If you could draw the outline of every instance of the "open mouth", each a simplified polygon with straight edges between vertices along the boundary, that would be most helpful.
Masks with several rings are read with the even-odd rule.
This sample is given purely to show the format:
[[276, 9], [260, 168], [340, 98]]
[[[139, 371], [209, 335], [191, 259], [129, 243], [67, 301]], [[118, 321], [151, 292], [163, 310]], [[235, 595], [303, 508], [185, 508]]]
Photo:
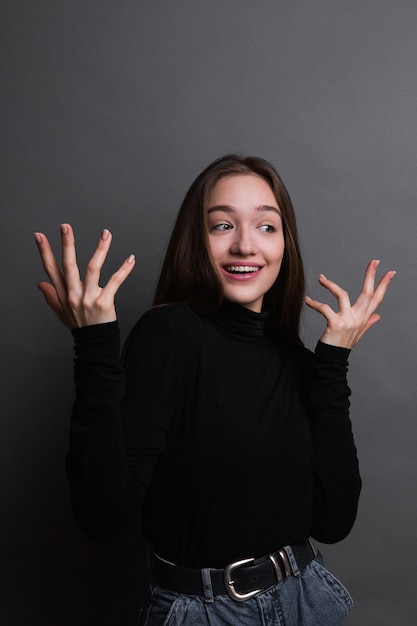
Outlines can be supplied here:
[[248, 274], [256, 272], [260, 270], [260, 266], [244, 265], [226, 265], [228, 266], [224, 266], [224, 270], [229, 273], [232, 274]]

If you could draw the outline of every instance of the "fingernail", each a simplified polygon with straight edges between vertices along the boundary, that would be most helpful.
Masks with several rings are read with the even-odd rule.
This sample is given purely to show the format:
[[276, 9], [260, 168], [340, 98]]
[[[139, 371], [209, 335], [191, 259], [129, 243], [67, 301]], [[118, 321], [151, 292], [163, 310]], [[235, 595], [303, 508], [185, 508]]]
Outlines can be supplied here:
[[33, 233], [36, 243], [40, 243], [42, 242], [42, 238], [40, 233], [38, 232], [34, 232], [36, 233]]
[[102, 240], [106, 241], [109, 237], [110, 233], [108, 229], [103, 229], [101, 236]]
[[380, 263], [380, 260], [376, 260], [375, 259], [374, 264], [375, 269], [377, 269]]
[[397, 272], [395, 271], [391, 271], [390, 274], [390, 280], [392, 280], [395, 276]]
[[132, 263], [133, 263], [135, 259], [135, 255], [131, 254], [127, 259], [127, 262], [131, 264]]
[[60, 225], [60, 230], [63, 235], [67, 234], [68, 232], [68, 225], [65, 223]]
[[327, 280], [326, 276], [324, 274], [320, 274], [320, 278], [322, 278], [326, 280]]

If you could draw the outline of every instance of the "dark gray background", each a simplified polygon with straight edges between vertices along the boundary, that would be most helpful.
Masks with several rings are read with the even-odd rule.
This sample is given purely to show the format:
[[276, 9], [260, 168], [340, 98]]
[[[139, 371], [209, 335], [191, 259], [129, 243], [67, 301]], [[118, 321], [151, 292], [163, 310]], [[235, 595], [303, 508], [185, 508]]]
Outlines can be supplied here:
[[[113, 230], [114, 243], [106, 268], [106, 276], [130, 253], [137, 254], [137, 267], [117, 299], [123, 335], [150, 303], [167, 237], [183, 194], [197, 173], [212, 159], [230, 150], [259, 155], [273, 161], [286, 182], [296, 207], [312, 297], [324, 297], [315, 277], [322, 271], [357, 295], [368, 259], [382, 258], [381, 270], [395, 269], [399, 272], [381, 309], [382, 319], [351, 355], [352, 412], [364, 483], [357, 524], [347, 540], [324, 549], [328, 564], [350, 589], [357, 605], [347, 623], [351, 626], [415, 625], [417, 621], [415, 598], [417, 549], [415, 378], [416, 328], [416, 253], [417, 3], [413, 0], [195, 1], [3, 1], [1, 10], [2, 178], [2, 282], [1, 555], [0, 617], [2, 625], [134, 625], [140, 596], [142, 544], [133, 530], [109, 545], [93, 546], [82, 536], [72, 519], [64, 470], [72, 392], [72, 338], [47, 309], [35, 285], [43, 276], [31, 232], [45, 230], [59, 250], [59, 222], [69, 221], [76, 229], [80, 261], [84, 266], [103, 227]], [[305, 342], [313, 347], [323, 325], [310, 311], [305, 315]]]

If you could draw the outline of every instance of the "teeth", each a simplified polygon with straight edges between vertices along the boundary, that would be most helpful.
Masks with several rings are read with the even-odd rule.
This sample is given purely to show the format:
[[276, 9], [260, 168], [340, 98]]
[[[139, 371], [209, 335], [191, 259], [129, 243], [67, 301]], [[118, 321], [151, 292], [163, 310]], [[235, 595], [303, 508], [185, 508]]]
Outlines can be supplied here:
[[225, 267], [225, 270], [232, 273], [252, 273], [258, 271], [259, 267], [257, 266], [235, 266], [231, 265]]

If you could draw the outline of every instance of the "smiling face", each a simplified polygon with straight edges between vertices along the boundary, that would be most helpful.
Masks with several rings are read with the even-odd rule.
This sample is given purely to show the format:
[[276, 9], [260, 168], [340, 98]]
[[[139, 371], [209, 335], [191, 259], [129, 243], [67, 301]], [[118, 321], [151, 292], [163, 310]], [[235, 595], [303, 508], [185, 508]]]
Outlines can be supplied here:
[[284, 253], [285, 244], [280, 212], [277, 201], [268, 183], [261, 177], [255, 174], [240, 174], [227, 176], [219, 180], [208, 196], [208, 229], [210, 250], [213, 263], [221, 279], [225, 298], [256, 312], [260, 312], [264, 295], [273, 285], [279, 273]]

